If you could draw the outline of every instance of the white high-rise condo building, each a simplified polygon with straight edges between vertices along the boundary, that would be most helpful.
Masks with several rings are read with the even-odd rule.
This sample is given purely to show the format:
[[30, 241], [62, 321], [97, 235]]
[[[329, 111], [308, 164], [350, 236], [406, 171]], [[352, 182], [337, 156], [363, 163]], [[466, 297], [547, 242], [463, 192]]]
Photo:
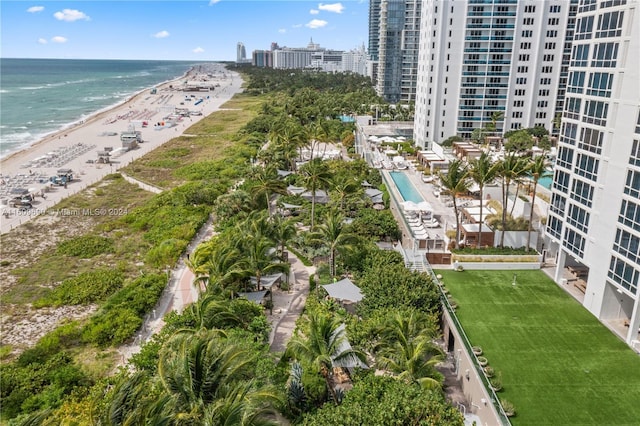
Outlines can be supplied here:
[[583, 305], [631, 345], [639, 349], [640, 305], [640, 7], [636, 0], [580, 0], [578, 7], [555, 170], [550, 209], [547, 221], [548, 253], [556, 254], [555, 281], [566, 283], [567, 271], [573, 271], [584, 293]]
[[247, 62], [246, 53], [246, 49], [243, 43], [238, 41], [237, 46], [237, 57], [236, 62], [239, 63]]
[[414, 139], [418, 146], [428, 149], [452, 136], [470, 137], [474, 130], [494, 123], [498, 133], [523, 128], [542, 126], [553, 132], [553, 123], [557, 113], [561, 113], [574, 17], [578, 0], [423, 0], [422, 9], [415, 112]]

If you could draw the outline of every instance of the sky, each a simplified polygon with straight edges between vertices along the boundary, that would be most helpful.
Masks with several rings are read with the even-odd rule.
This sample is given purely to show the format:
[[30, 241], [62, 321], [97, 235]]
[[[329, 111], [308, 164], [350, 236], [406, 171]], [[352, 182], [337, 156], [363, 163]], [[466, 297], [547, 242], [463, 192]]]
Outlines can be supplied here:
[[110, 59], [207, 60], [215, 61], [236, 60], [237, 42], [243, 42], [249, 59], [253, 50], [269, 50], [273, 41], [282, 47], [306, 47], [311, 40], [325, 49], [350, 50], [368, 44], [368, 0], [354, 0], [322, 3], [303, 0], [275, 1], [271, 0], [109, 0], [59, 1], [3, 0], [0, 4], [0, 58]]

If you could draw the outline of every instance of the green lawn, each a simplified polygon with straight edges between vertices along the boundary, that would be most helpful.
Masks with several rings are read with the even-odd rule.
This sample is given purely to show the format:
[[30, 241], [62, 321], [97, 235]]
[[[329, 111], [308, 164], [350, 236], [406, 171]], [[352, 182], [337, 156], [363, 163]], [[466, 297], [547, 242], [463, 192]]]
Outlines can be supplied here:
[[576, 301], [561, 289], [541, 271], [517, 271], [517, 285], [512, 285], [514, 271], [437, 271], [458, 305], [456, 312], [472, 344], [481, 346], [491, 366], [502, 373], [504, 389], [498, 395], [516, 405], [517, 416], [511, 419], [514, 425], [640, 425], [640, 357], [603, 325]]

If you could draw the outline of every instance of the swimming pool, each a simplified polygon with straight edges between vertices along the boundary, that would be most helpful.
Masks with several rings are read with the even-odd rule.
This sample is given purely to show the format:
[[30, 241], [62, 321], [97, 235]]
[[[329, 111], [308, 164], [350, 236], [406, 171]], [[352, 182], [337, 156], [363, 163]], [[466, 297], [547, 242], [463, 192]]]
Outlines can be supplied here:
[[550, 190], [553, 182], [553, 177], [551, 176], [544, 176], [540, 178], [539, 177], [538, 184]]
[[390, 172], [389, 174], [404, 200], [405, 201], [411, 201], [417, 203], [424, 201], [424, 199], [406, 175], [405, 173], [401, 172]]

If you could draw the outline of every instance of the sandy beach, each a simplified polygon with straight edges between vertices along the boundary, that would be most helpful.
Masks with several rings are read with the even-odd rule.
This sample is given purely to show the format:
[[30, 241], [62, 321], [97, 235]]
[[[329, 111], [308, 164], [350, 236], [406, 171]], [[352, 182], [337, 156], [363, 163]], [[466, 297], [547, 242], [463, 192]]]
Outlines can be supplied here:
[[[19, 152], [14, 153], [0, 161], [0, 233], [5, 233], [41, 214], [55, 214], [51, 209], [61, 200], [83, 189], [172, 139], [182, 134], [186, 128], [219, 109], [222, 104], [241, 91], [242, 80], [239, 74], [225, 70], [221, 64], [212, 64], [218, 70], [204, 74], [195, 69], [186, 76], [158, 85], [154, 94], [150, 88], [136, 95], [124, 103], [73, 127], [52, 135]], [[125, 151], [120, 136], [121, 132], [127, 132], [132, 126], [141, 133], [142, 141], [136, 149]], [[25, 190], [34, 197], [31, 208], [21, 208], [11, 202], [19, 190]], [[179, 91], [185, 79], [192, 84], [202, 80], [216, 88], [212, 91]], [[50, 178], [57, 175], [60, 169], [71, 169], [74, 179], [66, 184], [51, 184]], [[187, 117], [170, 117], [178, 107], [200, 115], [191, 114]], [[99, 163], [99, 154], [110, 150], [109, 163]]]

